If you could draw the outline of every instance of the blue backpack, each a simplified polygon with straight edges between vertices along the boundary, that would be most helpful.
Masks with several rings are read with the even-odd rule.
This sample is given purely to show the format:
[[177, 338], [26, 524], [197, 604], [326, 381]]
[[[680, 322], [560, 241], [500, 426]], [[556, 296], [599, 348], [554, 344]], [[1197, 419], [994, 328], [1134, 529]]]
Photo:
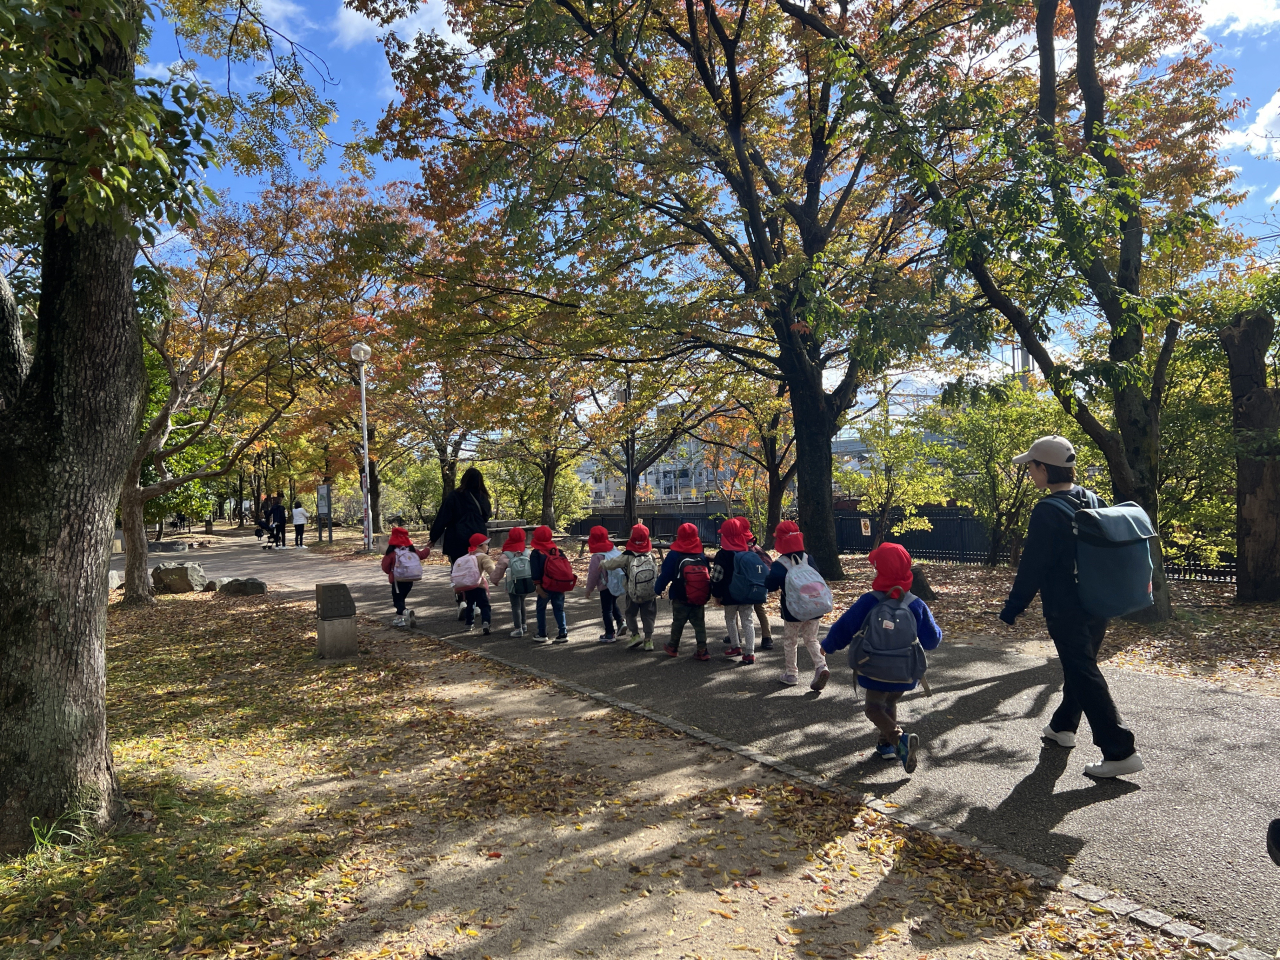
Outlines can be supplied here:
[[764, 561], [753, 551], [747, 550], [736, 553], [734, 560], [734, 569], [729, 588], [730, 599], [736, 604], [762, 604], [767, 598], [767, 590], [765, 584], [768, 568]]
[[1088, 507], [1074, 505], [1069, 499], [1053, 496], [1046, 498], [1070, 515], [1076, 543], [1076, 575], [1080, 602], [1085, 611], [1098, 618], [1120, 617], [1152, 606], [1152, 564], [1149, 541], [1158, 535], [1148, 515], [1137, 503], [1127, 502], [1105, 508], [1094, 494], [1085, 490]]

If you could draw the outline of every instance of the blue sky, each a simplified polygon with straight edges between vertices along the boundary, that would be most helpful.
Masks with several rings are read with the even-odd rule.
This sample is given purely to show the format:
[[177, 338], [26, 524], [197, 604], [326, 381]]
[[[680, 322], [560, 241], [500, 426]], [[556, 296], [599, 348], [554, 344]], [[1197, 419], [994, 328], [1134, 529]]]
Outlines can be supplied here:
[[[1280, 0], [1204, 0], [1205, 35], [1220, 45], [1219, 59], [1235, 70], [1235, 82], [1228, 95], [1248, 100], [1247, 109], [1223, 143], [1226, 161], [1240, 169], [1239, 184], [1250, 192], [1247, 200], [1235, 213], [1252, 225], [1250, 232], [1276, 233], [1280, 210], [1280, 84]], [[337, 139], [349, 135], [354, 120], [373, 126], [394, 94], [388, 67], [377, 38], [379, 28], [359, 14], [343, 7], [339, 0], [261, 0], [267, 20], [294, 39], [307, 45], [326, 62], [336, 83], [325, 94], [336, 103], [340, 117], [331, 134]], [[418, 13], [396, 27], [402, 36], [421, 29], [450, 35], [442, 4], [429, 0]], [[223, 171], [212, 174], [210, 184], [243, 199], [260, 189], [260, 182]], [[150, 54], [155, 68], [177, 57], [173, 37], [161, 26], [156, 32]], [[409, 164], [377, 164], [378, 181], [414, 177], [415, 169]], [[332, 179], [342, 175], [335, 158], [320, 173]]]

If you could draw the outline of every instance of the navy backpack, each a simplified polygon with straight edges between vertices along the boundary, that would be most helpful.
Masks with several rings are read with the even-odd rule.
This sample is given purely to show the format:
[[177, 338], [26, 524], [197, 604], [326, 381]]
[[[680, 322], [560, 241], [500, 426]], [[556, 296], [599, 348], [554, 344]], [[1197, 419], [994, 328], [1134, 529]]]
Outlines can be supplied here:
[[1090, 507], [1076, 506], [1069, 500], [1054, 496], [1047, 498], [1071, 516], [1076, 545], [1076, 573], [1080, 603], [1087, 612], [1098, 618], [1120, 617], [1152, 606], [1152, 563], [1149, 543], [1157, 534], [1146, 512], [1137, 503], [1127, 502], [1105, 508], [1091, 492], [1085, 491]]

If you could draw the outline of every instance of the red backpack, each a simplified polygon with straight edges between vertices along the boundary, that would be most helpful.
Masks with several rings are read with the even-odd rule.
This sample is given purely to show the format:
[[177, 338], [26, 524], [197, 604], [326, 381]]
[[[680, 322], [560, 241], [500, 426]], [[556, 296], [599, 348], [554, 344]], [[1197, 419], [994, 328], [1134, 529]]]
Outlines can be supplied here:
[[577, 582], [577, 576], [573, 571], [569, 560], [558, 548], [552, 547], [547, 554], [541, 582], [544, 591], [555, 593], [566, 593], [573, 590]]
[[684, 586], [686, 597], [686, 603], [697, 606], [703, 606], [709, 601], [711, 594], [709, 565], [705, 557], [693, 557], [682, 560], [679, 566], [679, 574]]

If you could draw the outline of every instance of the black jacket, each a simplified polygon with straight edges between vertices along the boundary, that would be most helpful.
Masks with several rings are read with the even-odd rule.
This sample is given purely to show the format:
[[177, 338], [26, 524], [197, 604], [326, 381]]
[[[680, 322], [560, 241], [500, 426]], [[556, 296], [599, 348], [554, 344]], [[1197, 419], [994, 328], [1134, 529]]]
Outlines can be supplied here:
[[487, 522], [492, 516], [491, 504], [486, 496], [477, 497], [460, 490], [456, 490], [445, 498], [431, 526], [430, 539], [433, 544], [438, 544], [444, 553], [452, 562], [468, 552], [470, 537], [476, 533], [487, 534]]
[[[1052, 498], [1063, 499], [1078, 507], [1092, 506], [1084, 488], [1075, 485], [1072, 490], [1053, 493], [1036, 504], [1031, 513], [1028, 530], [1014, 583], [1000, 618], [1009, 624], [1029, 606], [1038, 590], [1041, 596], [1043, 611], [1047, 620], [1078, 617], [1093, 619], [1084, 610], [1079, 601], [1075, 569], [1076, 544], [1071, 520], [1063, 510], [1045, 501]], [[1098, 498], [1096, 505], [1105, 506], [1105, 502]]]

